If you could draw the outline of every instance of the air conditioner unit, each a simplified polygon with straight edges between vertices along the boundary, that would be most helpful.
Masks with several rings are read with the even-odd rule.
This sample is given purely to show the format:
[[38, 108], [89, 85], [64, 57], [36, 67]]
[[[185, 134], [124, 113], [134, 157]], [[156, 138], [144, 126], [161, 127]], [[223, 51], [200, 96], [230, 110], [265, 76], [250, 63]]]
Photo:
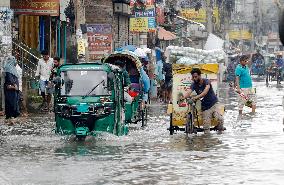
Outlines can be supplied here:
[[123, 13], [123, 5], [125, 4], [121, 3], [114, 3], [114, 12], [117, 13]]
[[127, 4], [123, 4], [123, 14], [130, 15], [131, 15], [131, 10], [129, 5]]
[[129, 5], [124, 3], [115, 3], [114, 6], [114, 12], [117, 13], [123, 14], [126, 15], [131, 15], [131, 10]]

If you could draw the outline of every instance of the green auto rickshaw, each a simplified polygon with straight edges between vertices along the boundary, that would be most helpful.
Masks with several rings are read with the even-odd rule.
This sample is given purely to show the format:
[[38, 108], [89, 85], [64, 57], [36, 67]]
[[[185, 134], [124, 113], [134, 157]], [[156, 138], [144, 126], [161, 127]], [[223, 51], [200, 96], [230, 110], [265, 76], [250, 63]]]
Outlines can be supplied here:
[[55, 81], [56, 87], [54, 108], [56, 125], [56, 133], [66, 135], [75, 134], [78, 139], [85, 139], [86, 136], [91, 135], [95, 136], [98, 132], [107, 132], [119, 136], [128, 134], [128, 125], [125, 121], [124, 116], [123, 84], [123, 76], [121, 70], [116, 66], [108, 64], [90, 63], [81, 63], [79, 64], [67, 64], [60, 67], [58, 74], [58, 76]]
[[[129, 75], [131, 85], [129, 91], [123, 93], [128, 93], [132, 95], [134, 101], [130, 102], [125, 101], [125, 121], [128, 123], [136, 123], [141, 122], [143, 128], [147, 123], [148, 112], [147, 109], [148, 93], [149, 89], [145, 90], [145, 83], [142, 83], [145, 81], [143, 77], [146, 76], [148, 77], [143, 69], [143, 68], [142, 64], [140, 60], [133, 52], [127, 51], [118, 51], [109, 55], [104, 58], [103, 63], [114, 64], [119, 60], [120, 61], [125, 63], [125, 69]], [[146, 79], [146, 81], [148, 80], [150, 79]]]

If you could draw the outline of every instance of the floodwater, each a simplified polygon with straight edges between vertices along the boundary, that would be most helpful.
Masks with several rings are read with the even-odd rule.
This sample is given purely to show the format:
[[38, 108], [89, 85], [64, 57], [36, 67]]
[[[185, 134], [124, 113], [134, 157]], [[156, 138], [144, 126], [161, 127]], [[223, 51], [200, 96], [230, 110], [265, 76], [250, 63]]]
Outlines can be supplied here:
[[[108, 184], [157, 184], [161, 185], [172, 184], [219, 184], [259, 184], [282, 185], [284, 180], [284, 143], [282, 98], [284, 89], [273, 84], [267, 87], [263, 81], [253, 83], [257, 86], [258, 104], [257, 114], [253, 116], [248, 114], [238, 118], [236, 96], [229, 88], [224, 87], [221, 92], [221, 101], [226, 104], [227, 111], [225, 117], [225, 125], [227, 129], [224, 134], [219, 135], [216, 133], [206, 136], [201, 133], [188, 137], [182, 131], [170, 137], [168, 130], [169, 118], [165, 113], [166, 107], [158, 104], [151, 105], [150, 121], [145, 129], [141, 129], [138, 125], [132, 125], [129, 136], [118, 137], [110, 135], [103, 135], [96, 138], [89, 138], [84, 142], [76, 142], [69, 138], [54, 135], [54, 123], [51, 115], [37, 115], [22, 121], [22, 123], [10, 127], [0, 123], [0, 184], [18, 184], [22, 185], [41, 184], [47, 185], [52, 184], [95, 184], [99, 185]], [[246, 108], [245, 112], [250, 111]]]

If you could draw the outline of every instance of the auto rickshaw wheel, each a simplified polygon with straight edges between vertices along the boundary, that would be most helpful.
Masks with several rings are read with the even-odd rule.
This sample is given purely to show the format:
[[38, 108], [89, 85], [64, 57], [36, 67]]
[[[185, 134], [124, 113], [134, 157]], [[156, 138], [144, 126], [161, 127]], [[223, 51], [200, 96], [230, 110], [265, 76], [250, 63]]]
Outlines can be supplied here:
[[76, 137], [78, 141], [85, 141], [86, 137], [86, 136], [77, 135]]

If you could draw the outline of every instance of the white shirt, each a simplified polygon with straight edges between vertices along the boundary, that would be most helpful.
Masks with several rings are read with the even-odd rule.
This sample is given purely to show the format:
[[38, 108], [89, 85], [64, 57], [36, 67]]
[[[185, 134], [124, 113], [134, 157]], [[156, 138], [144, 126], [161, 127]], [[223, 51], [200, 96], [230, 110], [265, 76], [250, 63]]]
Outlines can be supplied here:
[[18, 80], [19, 82], [19, 91], [23, 92], [22, 91], [22, 69], [21, 68], [17, 63], [16, 68], [17, 72], [19, 76]]
[[52, 58], [48, 58], [50, 59], [46, 62], [42, 59], [41, 58], [38, 62], [37, 70], [35, 76], [40, 76], [40, 80], [47, 81], [48, 81], [51, 73], [51, 71], [53, 67], [53, 60]]

